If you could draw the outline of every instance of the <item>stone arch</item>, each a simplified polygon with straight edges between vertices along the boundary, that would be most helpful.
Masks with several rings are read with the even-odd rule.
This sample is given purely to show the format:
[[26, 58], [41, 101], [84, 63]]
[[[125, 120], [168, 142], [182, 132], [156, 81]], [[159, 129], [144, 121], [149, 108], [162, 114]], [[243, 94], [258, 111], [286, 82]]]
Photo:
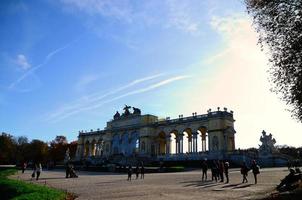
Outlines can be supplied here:
[[133, 131], [130, 136], [129, 141], [129, 153], [137, 153], [139, 152], [139, 148], [140, 140], [139, 135], [137, 131]]
[[158, 134], [157, 138], [158, 146], [158, 154], [165, 154], [166, 152], [166, 133], [163, 131], [162, 131]]
[[183, 153], [183, 133], [178, 131], [177, 129], [173, 129], [169, 132], [169, 136], [171, 137], [171, 150], [172, 148], [171, 152], [172, 154], [174, 153], [176, 154]]
[[200, 126], [197, 131], [198, 131], [200, 135], [199, 142], [201, 139], [201, 151], [203, 152], [207, 151], [209, 142], [207, 142], [208, 140], [208, 130], [206, 126]]
[[193, 139], [192, 141], [193, 137], [192, 130], [191, 128], [186, 128], [182, 131], [184, 136], [183, 141], [183, 152], [188, 153], [194, 152], [193, 151]]
[[100, 138], [97, 140], [96, 149], [96, 156], [102, 156], [103, 155], [104, 147], [104, 142], [102, 138]]

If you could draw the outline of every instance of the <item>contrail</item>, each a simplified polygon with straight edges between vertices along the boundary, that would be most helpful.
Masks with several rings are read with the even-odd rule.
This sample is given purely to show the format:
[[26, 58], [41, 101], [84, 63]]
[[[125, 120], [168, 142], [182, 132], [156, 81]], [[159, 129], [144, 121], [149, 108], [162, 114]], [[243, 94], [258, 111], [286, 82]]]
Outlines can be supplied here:
[[54, 120], [52, 121], [54, 122], [59, 121], [73, 115], [83, 111], [99, 108], [100, 107], [107, 103], [129, 96], [142, 93], [155, 89], [173, 82], [191, 77], [192, 76], [185, 75], [183, 76], [178, 76], [170, 78], [148, 86], [148, 87], [135, 90], [118, 96], [102, 102], [96, 104], [91, 106], [84, 106], [82, 107], [67, 113], [65, 113]]
[[164, 73], [159, 73], [161, 74], [157, 74], [137, 79], [125, 85], [114, 90], [108, 92], [102, 95], [98, 93], [92, 94], [88, 96], [82, 97], [80, 100], [76, 101], [70, 105], [69, 106], [65, 106], [49, 116], [50, 119], [58, 117], [65, 114], [67, 112], [72, 112], [72, 110], [81, 108], [88, 104], [90, 105], [107, 97], [111, 95], [113, 95], [121, 91], [136, 85], [150, 80], [155, 79], [164, 75]]
[[8, 89], [12, 89], [17, 85], [29, 75], [33, 73], [37, 70], [42, 67], [46, 64], [47, 64], [50, 59], [55, 55], [63, 50], [67, 48], [72, 44], [78, 40], [75, 40], [71, 42], [59, 48], [58, 48], [51, 52], [47, 55], [42, 63], [32, 68], [25, 73], [15, 81], [9, 85]]

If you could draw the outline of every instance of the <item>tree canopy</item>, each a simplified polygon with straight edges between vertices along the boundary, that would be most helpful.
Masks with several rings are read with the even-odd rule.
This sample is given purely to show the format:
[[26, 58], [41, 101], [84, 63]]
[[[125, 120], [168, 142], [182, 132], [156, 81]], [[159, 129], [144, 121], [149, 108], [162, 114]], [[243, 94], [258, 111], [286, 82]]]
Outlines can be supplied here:
[[274, 84], [272, 90], [278, 94], [290, 106], [289, 110], [292, 112], [292, 116], [302, 122], [302, 0], [244, 0], [248, 12], [253, 18], [254, 25], [259, 35], [259, 43], [263, 46], [268, 47], [270, 54], [270, 61], [271, 66], [270, 68], [271, 80]]

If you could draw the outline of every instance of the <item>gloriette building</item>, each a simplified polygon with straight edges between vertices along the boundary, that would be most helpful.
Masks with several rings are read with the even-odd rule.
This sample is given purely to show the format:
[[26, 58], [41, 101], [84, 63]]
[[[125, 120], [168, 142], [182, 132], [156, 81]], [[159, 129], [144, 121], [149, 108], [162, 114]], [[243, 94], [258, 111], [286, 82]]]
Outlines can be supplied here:
[[137, 156], [144, 156], [157, 159], [181, 158], [185, 155], [187, 160], [192, 154], [192, 158], [196, 155], [201, 154], [206, 155], [231, 152], [235, 149], [235, 136], [233, 112], [226, 109], [214, 111], [208, 110], [207, 114], [198, 115], [195, 113], [188, 117], [184, 117], [181, 115], [176, 119], [165, 118], [163, 121], [156, 116], [148, 114], [141, 114], [141, 110], [132, 106], [132, 112], [130, 111], [131, 107], [126, 105], [122, 114], [117, 111], [112, 120], [108, 122], [106, 127], [102, 130], [80, 131], [78, 136], [77, 159], [82, 159], [94, 157], [107, 158], [116, 155], [122, 155], [126, 157]]

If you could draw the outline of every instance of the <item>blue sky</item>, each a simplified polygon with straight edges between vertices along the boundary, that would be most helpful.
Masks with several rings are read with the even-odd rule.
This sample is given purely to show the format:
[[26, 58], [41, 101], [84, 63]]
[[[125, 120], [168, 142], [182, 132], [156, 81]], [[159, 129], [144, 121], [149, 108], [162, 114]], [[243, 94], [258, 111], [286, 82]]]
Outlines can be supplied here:
[[115, 0], [111, 1], [99, 0], [69, 0], [53, 1], [47, 0], [31, 1], [1, 1], [0, 8], [0, 131], [8, 132], [14, 135], [24, 135], [32, 139], [36, 138], [48, 141], [58, 135], [65, 134], [69, 140], [75, 140], [79, 131], [99, 128], [103, 129], [107, 121], [111, 119], [116, 110], [122, 110], [124, 103], [141, 108], [143, 113], [148, 113], [166, 117], [176, 117], [180, 114], [189, 115], [193, 112], [206, 113], [207, 108], [227, 107], [235, 112], [237, 134], [236, 139], [237, 147], [257, 146], [262, 129], [272, 133], [276, 138], [278, 144], [300, 145], [296, 140], [286, 137], [284, 131], [289, 132], [295, 138], [302, 126], [290, 118], [290, 114], [285, 111], [285, 106], [275, 95], [270, 93], [267, 78], [267, 58], [256, 44], [257, 39], [241, 1], [237, 0], [222, 1], [218, 0], [197, 0], [179, 1], [173, 0], [145, 1]]

